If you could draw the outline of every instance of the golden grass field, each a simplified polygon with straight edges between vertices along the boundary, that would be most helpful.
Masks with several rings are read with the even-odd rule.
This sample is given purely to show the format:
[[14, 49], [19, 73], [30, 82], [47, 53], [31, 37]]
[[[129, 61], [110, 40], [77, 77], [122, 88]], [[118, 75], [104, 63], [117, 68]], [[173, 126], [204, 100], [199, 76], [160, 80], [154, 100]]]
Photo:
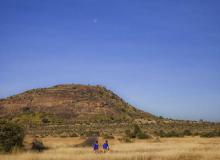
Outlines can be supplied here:
[[[42, 140], [46, 146], [51, 148], [41, 153], [30, 151], [24, 151], [16, 152], [9, 154], [0, 155], [0, 160], [220, 160], [220, 138], [209, 138], [189, 137], [186, 138], [163, 138], [159, 140], [152, 139], [150, 140], [137, 140], [132, 143], [122, 143], [117, 140], [109, 140], [110, 145], [111, 149], [108, 153], [101, 153], [97, 154], [93, 153], [92, 148], [82, 148], [72, 147], [76, 144], [81, 143], [84, 139], [76, 138], [43, 138]], [[30, 139], [26, 139], [27, 143], [32, 140]], [[104, 139], [100, 139], [99, 142], [102, 143]]]

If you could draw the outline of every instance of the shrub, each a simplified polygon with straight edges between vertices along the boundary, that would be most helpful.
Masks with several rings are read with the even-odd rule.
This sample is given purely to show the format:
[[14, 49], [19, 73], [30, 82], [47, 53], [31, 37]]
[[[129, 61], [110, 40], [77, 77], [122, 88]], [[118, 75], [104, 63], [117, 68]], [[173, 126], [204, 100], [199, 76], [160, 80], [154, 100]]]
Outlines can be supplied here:
[[151, 138], [151, 136], [145, 133], [142, 132], [137, 134], [137, 138], [142, 139], [146, 139]]
[[199, 136], [200, 134], [200, 133], [196, 131], [197, 132], [194, 132], [193, 131], [192, 136]]
[[186, 129], [186, 130], [183, 131], [183, 135], [190, 136], [192, 135], [192, 132], [191, 131]]
[[125, 136], [129, 138], [134, 138], [145, 139], [150, 138], [150, 136], [142, 131], [139, 126], [135, 124], [136, 125], [134, 125], [132, 130], [125, 130]]
[[126, 137], [132, 138], [136, 138], [136, 135], [132, 132], [130, 131], [132, 130], [125, 130], [125, 133]]
[[215, 130], [214, 131], [206, 132], [201, 133], [200, 136], [201, 137], [209, 138], [214, 137], [219, 137], [220, 135], [220, 129], [219, 131]]
[[78, 137], [78, 134], [74, 132], [73, 132], [68, 135], [71, 137]]
[[162, 137], [166, 137], [166, 133], [162, 130], [160, 130], [159, 133], [155, 133], [159, 136]]
[[44, 145], [42, 141], [35, 139], [34, 139], [32, 143], [32, 148], [30, 149], [40, 152], [46, 149], [47, 149]]
[[91, 136], [93, 137], [89, 137], [82, 143], [75, 146], [79, 147], [78, 146], [82, 147], [91, 146], [99, 139], [97, 137]]
[[131, 143], [132, 141], [129, 137], [125, 136], [123, 137], [118, 139], [119, 141], [127, 143]]
[[0, 148], [2, 151], [9, 152], [14, 148], [12, 147], [18, 147], [18, 148], [22, 147], [25, 134], [23, 128], [17, 124], [10, 122], [4, 121], [0, 121]]
[[213, 132], [203, 132], [200, 134], [200, 137], [210, 138], [215, 136], [214, 135]]
[[159, 116], [159, 119], [164, 119], [164, 117], [163, 116]]
[[182, 137], [185, 135], [183, 133], [179, 132], [173, 130], [173, 131], [164, 132], [163, 130], [160, 130], [159, 133], [157, 133], [158, 136], [163, 137]]
[[30, 113], [31, 112], [31, 108], [29, 107], [26, 107], [22, 108], [22, 111], [25, 113]]
[[220, 137], [220, 130], [217, 131], [217, 136]]
[[140, 128], [136, 123], [133, 128], [134, 128], [133, 131], [133, 135], [134, 133], [135, 137], [139, 134], [143, 133], [142, 132]]
[[60, 134], [61, 139], [62, 138], [65, 138], [69, 136], [68, 133], [64, 132]]
[[112, 134], [104, 133], [102, 137], [105, 139], [114, 139], [114, 136]]
[[43, 118], [42, 121], [44, 123], [50, 123], [50, 120], [47, 118]]
[[89, 137], [96, 136], [94, 137], [99, 136], [100, 136], [100, 135], [99, 131], [88, 131], [84, 133], [85, 136]]
[[185, 135], [181, 134], [183, 133], [177, 132], [173, 130], [174, 131], [171, 131], [166, 133], [166, 137], [183, 137]]

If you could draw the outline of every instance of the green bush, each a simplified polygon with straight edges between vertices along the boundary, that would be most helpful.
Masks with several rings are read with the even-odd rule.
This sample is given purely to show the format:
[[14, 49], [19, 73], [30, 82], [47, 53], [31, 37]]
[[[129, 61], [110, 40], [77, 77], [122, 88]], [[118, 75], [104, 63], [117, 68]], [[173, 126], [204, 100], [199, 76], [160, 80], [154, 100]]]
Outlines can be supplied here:
[[125, 130], [125, 136], [129, 138], [133, 138], [144, 139], [150, 138], [150, 135], [147, 134], [142, 131], [139, 126], [135, 124], [136, 125], [134, 125], [132, 130]]
[[50, 123], [50, 120], [47, 118], [43, 118], [42, 121], [44, 123]]
[[171, 131], [166, 133], [166, 137], [183, 137], [184, 136], [183, 133], [174, 131]]
[[126, 137], [132, 138], [136, 138], [136, 135], [130, 130], [125, 130], [125, 133]]
[[137, 136], [138, 139], [146, 139], [151, 138], [151, 136], [145, 133], [141, 132], [142, 133], [138, 133]]
[[96, 136], [94, 137], [99, 136], [100, 136], [100, 135], [99, 131], [93, 131], [92, 130], [84, 132], [84, 135], [87, 137], [91, 137]]
[[136, 137], [139, 133], [140, 135], [142, 132], [139, 126], [135, 124], [133, 128], [133, 133]]
[[197, 131], [195, 132], [194, 133], [193, 131], [192, 136], [199, 136], [201, 134]]
[[217, 131], [217, 136], [220, 137], [220, 130]]
[[73, 132], [68, 135], [71, 137], [78, 137], [78, 134], [74, 132]]
[[211, 138], [211, 137], [215, 137], [216, 136], [212, 133], [214, 132], [202, 132], [201, 134], [200, 132], [200, 137]]
[[163, 132], [165, 131], [161, 130], [157, 133], [158, 136], [163, 137], [182, 137], [185, 135], [181, 132], [179, 132], [172, 130], [174, 131]]
[[215, 130], [213, 131], [200, 133], [200, 137], [210, 138], [213, 137], [220, 137], [220, 129], [219, 131]]
[[105, 133], [101, 136], [105, 139], [114, 139], [114, 136], [111, 134]]
[[9, 152], [14, 148], [12, 147], [18, 147], [18, 148], [22, 147], [25, 134], [23, 128], [17, 124], [10, 122], [4, 121], [0, 121], [0, 148], [2, 151]]
[[191, 136], [192, 134], [193, 133], [189, 130], [187, 129], [183, 131], [183, 135], [186, 136]]
[[166, 137], [166, 133], [162, 130], [158, 131], [160, 132], [156, 132], [157, 135], [161, 137]]
[[32, 148], [30, 149], [40, 152], [46, 149], [47, 149], [44, 145], [42, 141], [35, 139], [34, 139], [32, 143]]

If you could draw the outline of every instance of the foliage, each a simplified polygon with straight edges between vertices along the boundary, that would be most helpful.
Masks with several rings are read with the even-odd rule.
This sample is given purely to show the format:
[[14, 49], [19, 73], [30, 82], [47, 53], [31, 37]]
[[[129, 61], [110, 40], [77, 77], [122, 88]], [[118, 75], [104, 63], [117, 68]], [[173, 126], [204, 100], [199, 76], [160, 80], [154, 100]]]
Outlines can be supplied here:
[[138, 133], [137, 136], [138, 139], [147, 139], [151, 138], [151, 136], [145, 133], [141, 132], [142, 133]]
[[191, 136], [192, 134], [193, 133], [189, 130], [187, 129], [183, 131], [183, 135], [186, 136]]
[[183, 133], [182, 132], [178, 132], [173, 130], [168, 132], [167, 132], [166, 136], [167, 134], [167, 137], [184, 137]]
[[44, 123], [50, 123], [50, 120], [47, 118], [42, 118], [42, 120], [40, 120]]
[[117, 139], [120, 141], [126, 143], [131, 143], [132, 141], [132, 139], [126, 136], [122, 136], [124, 137]]
[[95, 131], [92, 130], [84, 132], [84, 135], [87, 137], [96, 136], [100, 136], [100, 135], [99, 131]]
[[101, 136], [105, 139], [114, 139], [114, 136], [111, 134], [105, 133]]
[[142, 133], [141, 129], [140, 128], [136, 123], [133, 127], [133, 133], [135, 136], [136, 138], [138, 134]]
[[2, 151], [9, 152], [14, 148], [12, 147], [18, 147], [18, 148], [22, 147], [23, 141], [25, 135], [24, 130], [22, 127], [17, 124], [10, 122], [4, 121], [0, 121], [0, 148]]
[[214, 137], [220, 137], [220, 130], [213, 130], [215, 131], [205, 132], [201, 133], [200, 136], [201, 137], [209, 138]]
[[61, 119], [53, 115], [45, 114], [47, 113], [33, 112], [26, 112], [22, 113], [14, 117], [12, 120], [14, 122], [22, 124], [26, 124], [30, 126], [40, 125], [41, 124], [58, 123], [63, 120], [61, 120]]
[[142, 131], [138, 125], [136, 124], [134, 125], [132, 130], [125, 130], [125, 133], [126, 137], [130, 138], [134, 138], [145, 139], [150, 138], [150, 136]]
[[162, 130], [160, 130], [159, 133], [157, 133], [158, 136], [163, 137], [183, 137], [184, 136], [183, 132], [178, 132], [174, 130], [165, 132]]
[[68, 135], [71, 137], [78, 137], [78, 134], [74, 132], [73, 132]]
[[125, 130], [125, 133], [126, 137], [133, 138], [135, 138], [135, 134], [134, 136], [133, 133], [130, 131], [132, 130]]
[[32, 148], [30, 149], [40, 152], [46, 149], [47, 149], [44, 145], [42, 141], [35, 139], [34, 139], [32, 143]]

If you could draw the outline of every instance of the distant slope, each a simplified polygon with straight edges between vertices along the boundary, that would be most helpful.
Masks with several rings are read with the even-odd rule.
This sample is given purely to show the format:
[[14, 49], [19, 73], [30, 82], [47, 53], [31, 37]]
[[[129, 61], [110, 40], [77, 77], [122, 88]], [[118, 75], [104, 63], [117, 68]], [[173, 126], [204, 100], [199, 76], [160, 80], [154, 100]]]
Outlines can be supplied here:
[[70, 85], [58, 85], [53, 87], [47, 88], [43, 88], [30, 90], [23, 93], [0, 100], [0, 117], [6, 117], [19, 120], [28, 121], [29, 115], [35, 113], [34, 118], [40, 122], [40, 118], [41, 120], [46, 122], [45, 117], [49, 120], [69, 121], [88, 120], [92, 121], [97, 120], [112, 120], [116, 119], [125, 120], [139, 118], [153, 119], [156, 117], [151, 114], [141, 111], [130, 105], [114, 93], [106, 88], [101, 86], [79, 85], [72, 84]]

